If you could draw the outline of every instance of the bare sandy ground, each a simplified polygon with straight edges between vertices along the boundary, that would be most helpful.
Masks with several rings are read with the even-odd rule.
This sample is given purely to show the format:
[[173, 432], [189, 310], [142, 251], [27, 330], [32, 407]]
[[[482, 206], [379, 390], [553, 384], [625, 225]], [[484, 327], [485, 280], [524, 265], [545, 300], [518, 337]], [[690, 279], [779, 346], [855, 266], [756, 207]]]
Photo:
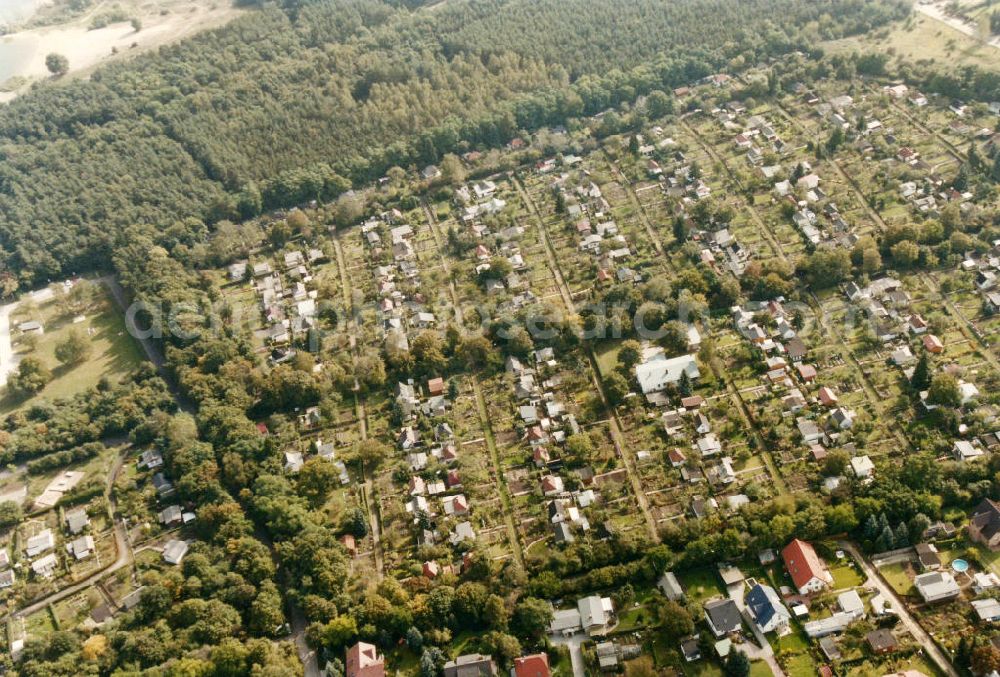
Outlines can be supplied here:
[[[188, 0], [180, 2], [167, 2], [136, 7], [133, 15], [139, 17], [142, 23], [141, 31], [135, 31], [129, 22], [116, 23], [100, 29], [88, 30], [92, 16], [106, 8], [108, 3], [101, 3], [87, 15], [69, 24], [22, 31], [0, 38], [3, 43], [17, 51], [20, 57], [15, 68], [5, 73], [6, 77], [23, 77], [29, 82], [12, 92], [0, 92], [0, 102], [12, 99], [32, 81], [50, 76], [45, 64], [46, 55], [53, 52], [66, 56], [70, 66], [69, 77], [86, 75], [99, 65], [163, 45], [191, 35], [199, 31], [224, 24], [240, 13], [227, 0], [211, 3], [205, 0]], [[160, 13], [165, 4], [169, 10], [166, 14]], [[117, 48], [118, 55], [112, 53], [113, 48]]]
[[[0, 386], [6, 385], [9, 374], [16, 369], [20, 361], [20, 356], [14, 352], [11, 336], [10, 316], [14, 313], [21, 301], [14, 301], [0, 307]], [[27, 294], [33, 303], [42, 303], [54, 297], [52, 289], [47, 287]]]
[[[915, 6], [916, 10], [962, 33], [978, 40], [981, 36], [978, 26], [969, 23], [959, 18], [949, 15], [945, 10], [946, 2], [918, 2]], [[1000, 49], [1000, 36], [993, 36], [988, 40], [983, 40], [984, 43], [994, 47]]]

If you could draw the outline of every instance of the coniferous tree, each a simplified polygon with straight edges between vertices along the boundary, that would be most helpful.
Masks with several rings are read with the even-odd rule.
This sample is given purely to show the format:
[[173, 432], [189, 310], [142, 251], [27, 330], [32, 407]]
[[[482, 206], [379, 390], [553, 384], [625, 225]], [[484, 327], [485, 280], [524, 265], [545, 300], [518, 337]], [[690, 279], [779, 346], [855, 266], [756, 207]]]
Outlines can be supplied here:
[[916, 392], [921, 392], [927, 389], [931, 382], [929, 359], [925, 352], [919, 359], [914, 369], [910, 382]]

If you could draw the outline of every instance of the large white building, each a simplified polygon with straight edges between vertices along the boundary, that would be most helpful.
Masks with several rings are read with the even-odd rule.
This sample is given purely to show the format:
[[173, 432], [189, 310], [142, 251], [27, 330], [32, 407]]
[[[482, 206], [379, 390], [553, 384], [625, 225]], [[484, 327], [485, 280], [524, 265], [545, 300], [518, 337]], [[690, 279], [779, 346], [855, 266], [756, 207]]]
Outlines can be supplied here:
[[671, 358], [667, 358], [663, 352], [656, 352], [635, 367], [637, 380], [644, 395], [647, 395], [664, 390], [668, 385], [675, 385], [679, 383], [683, 374], [687, 374], [688, 378], [692, 381], [699, 378], [700, 374], [695, 356], [687, 355]]

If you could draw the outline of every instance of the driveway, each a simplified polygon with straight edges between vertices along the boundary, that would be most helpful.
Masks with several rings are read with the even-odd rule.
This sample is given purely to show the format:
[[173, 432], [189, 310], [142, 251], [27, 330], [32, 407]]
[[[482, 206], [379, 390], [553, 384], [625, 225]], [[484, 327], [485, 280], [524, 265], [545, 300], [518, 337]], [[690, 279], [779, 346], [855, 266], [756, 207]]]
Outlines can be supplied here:
[[551, 644], [559, 646], [566, 646], [570, 654], [572, 669], [574, 677], [587, 677], [584, 667], [584, 660], [581, 645], [587, 639], [587, 635], [582, 633], [578, 633], [567, 638], [561, 635], [550, 635]]
[[903, 625], [923, 648], [940, 670], [949, 677], [959, 677], [959, 673], [955, 670], [946, 654], [935, 644], [931, 637], [912, 616], [901, 598], [896, 594], [895, 590], [882, 579], [877, 570], [860, 552], [853, 543], [842, 541], [837, 544], [852, 556], [859, 564], [867, 577], [867, 586], [875, 588], [887, 599], [892, 600], [892, 605]]
[[727, 587], [728, 596], [733, 600], [740, 611], [745, 624], [750, 627], [756, 640], [756, 645], [750, 642], [746, 642], [738, 647], [734, 645], [734, 649], [742, 650], [750, 660], [761, 660], [766, 663], [775, 677], [785, 677], [785, 674], [780, 666], [766, 637], [755, 624], [746, 607], [744, 600], [744, 582]]

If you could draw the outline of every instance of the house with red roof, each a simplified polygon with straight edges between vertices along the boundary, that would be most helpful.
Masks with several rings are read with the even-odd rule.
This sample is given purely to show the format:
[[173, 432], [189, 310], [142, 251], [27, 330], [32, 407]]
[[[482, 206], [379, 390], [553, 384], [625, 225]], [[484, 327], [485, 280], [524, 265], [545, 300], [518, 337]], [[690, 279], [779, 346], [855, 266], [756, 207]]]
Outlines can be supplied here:
[[538, 654], [523, 656], [515, 659], [513, 671], [514, 677], [550, 677], [551, 673], [549, 667], [547, 654], [543, 652]]
[[533, 460], [537, 468], [545, 467], [550, 462], [551, 458], [547, 448], [543, 446], [536, 446], [533, 450]]
[[794, 585], [801, 594], [807, 594], [816, 593], [832, 584], [832, 577], [815, 551], [812, 545], [799, 539], [793, 539], [782, 551], [782, 556], [786, 569], [791, 577]]
[[930, 334], [926, 334], [922, 336], [923, 345], [927, 351], [936, 354], [942, 353], [944, 350], [944, 346], [941, 340], [936, 335]]
[[823, 405], [828, 407], [837, 405], [839, 400], [835, 392], [830, 387], [824, 386], [819, 389], [818, 398]]
[[541, 487], [542, 493], [546, 496], [552, 496], [563, 492], [564, 488], [563, 482], [560, 477], [552, 475], [546, 475], [541, 480]]
[[429, 380], [428, 379], [427, 386], [428, 393], [432, 396], [437, 396], [443, 394], [445, 389], [444, 379], [440, 377], [436, 377]]
[[374, 645], [362, 642], [358, 642], [347, 650], [345, 668], [345, 677], [385, 677], [384, 657], [379, 655]]
[[813, 365], [807, 364], [798, 364], [797, 369], [800, 377], [804, 382], [809, 383], [815, 380], [817, 376], [817, 370]]
[[353, 534], [343, 534], [338, 540], [352, 557], [356, 556], [357, 550], [356, 540]]
[[436, 561], [425, 561], [422, 567], [422, 572], [424, 577], [430, 579], [436, 579], [440, 574], [440, 567]]
[[681, 450], [675, 448], [668, 451], [668, 457], [671, 463], [674, 468], [680, 467], [684, 465], [686, 461], [686, 457]]
[[692, 395], [681, 399], [681, 406], [687, 410], [694, 410], [699, 408], [705, 401], [703, 397], [699, 395]]

